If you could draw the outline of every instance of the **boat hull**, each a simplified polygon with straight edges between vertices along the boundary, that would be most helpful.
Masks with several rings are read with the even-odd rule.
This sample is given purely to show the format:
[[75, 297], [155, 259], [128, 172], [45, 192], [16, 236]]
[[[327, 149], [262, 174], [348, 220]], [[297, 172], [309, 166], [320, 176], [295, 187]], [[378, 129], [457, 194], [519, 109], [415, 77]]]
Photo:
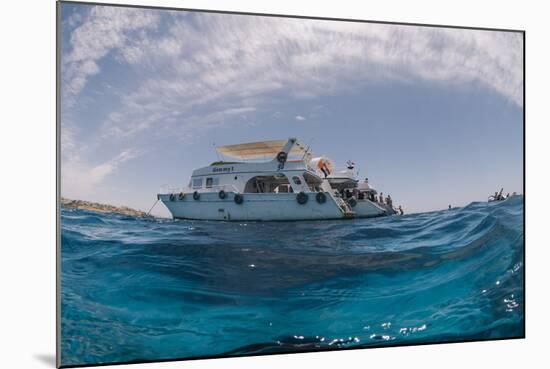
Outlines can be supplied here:
[[235, 201], [235, 193], [229, 192], [224, 199], [220, 199], [217, 192], [209, 192], [201, 193], [199, 199], [194, 199], [191, 193], [186, 194], [182, 199], [176, 194], [170, 200], [170, 194], [159, 194], [159, 198], [168, 209], [175, 219], [209, 220], [228, 221], [282, 221], [339, 219], [344, 218], [344, 214], [332, 196], [327, 194], [326, 201], [322, 204], [316, 201], [315, 193], [308, 193], [308, 202], [300, 205], [297, 201], [297, 195], [293, 193], [243, 193], [243, 203], [238, 205]]
[[364, 218], [377, 217], [394, 214], [389, 212], [384, 205], [378, 204], [369, 200], [363, 199], [359, 199], [356, 204], [352, 209], [355, 214], [355, 217], [360, 218]]

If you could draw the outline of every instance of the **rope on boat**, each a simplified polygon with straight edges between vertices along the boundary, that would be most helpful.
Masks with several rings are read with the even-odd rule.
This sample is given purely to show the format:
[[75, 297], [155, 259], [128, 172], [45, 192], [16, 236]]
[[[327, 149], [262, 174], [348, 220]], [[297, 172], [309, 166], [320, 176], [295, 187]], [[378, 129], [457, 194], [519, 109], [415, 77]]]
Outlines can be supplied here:
[[146, 214], [148, 217], [150, 214], [150, 213], [159, 201], [161, 199], [157, 199], [156, 201]]

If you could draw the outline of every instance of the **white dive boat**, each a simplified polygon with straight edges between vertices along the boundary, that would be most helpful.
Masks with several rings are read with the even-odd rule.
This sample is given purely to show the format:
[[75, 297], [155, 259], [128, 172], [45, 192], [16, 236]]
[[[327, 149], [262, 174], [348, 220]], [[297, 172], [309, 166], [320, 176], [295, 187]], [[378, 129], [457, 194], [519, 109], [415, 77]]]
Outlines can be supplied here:
[[373, 217], [393, 214], [382, 204], [378, 204], [365, 194], [377, 194], [374, 189], [361, 187], [351, 173], [333, 173], [333, 163], [326, 157], [312, 157], [312, 153], [294, 138], [286, 140], [266, 141], [217, 147], [217, 151], [224, 156], [231, 157], [237, 161], [219, 161], [193, 171], [188, 187], [177, 189], [162, 189], [158, 196], [171, 213], [174, 218], [183, 219], [239, 221], [278, 221], [335, 219], [361, 217]]

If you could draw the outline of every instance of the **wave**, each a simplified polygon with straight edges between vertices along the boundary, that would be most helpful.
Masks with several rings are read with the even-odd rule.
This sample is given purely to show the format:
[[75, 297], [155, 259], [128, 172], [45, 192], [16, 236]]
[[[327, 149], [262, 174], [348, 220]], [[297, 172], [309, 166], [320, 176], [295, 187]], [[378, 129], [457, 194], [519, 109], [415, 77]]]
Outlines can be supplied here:
[[62, 269], [62, 358], [63, 365], [226, 355], [388, 345], [523, 336], [523, 197], [519, 196], [497, 203], [472, 203], [464, 208], [394, 217], [332, 221], [257, 223], [232, 223], [154, 219], [62, 209], [61, 231]]

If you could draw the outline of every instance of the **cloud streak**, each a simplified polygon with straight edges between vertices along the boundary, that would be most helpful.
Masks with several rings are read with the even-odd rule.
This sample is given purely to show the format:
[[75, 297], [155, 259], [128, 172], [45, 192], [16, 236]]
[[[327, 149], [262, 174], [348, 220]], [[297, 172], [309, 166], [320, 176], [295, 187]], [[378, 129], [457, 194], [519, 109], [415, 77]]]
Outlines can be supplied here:
[[[98, 62], [113, 50], [118, 61], [139, 68], [146, 66], [160, 66], [155, 75], [143, 75], [141, 86], [122, 99], [121, 113], [126, 119], [125, 132], [139, 132], [168, 117], [186, 114], [192, 109], [208, 108], [226, 111], [253, 104], [259, 106], [266, 94], [285, 92], [295, 98], [311, 98], [353, 89], [365, 85], [397, 80], [408, 83], [423, 81], [440, 81], [453, 84], [478, 83], [502, 95], [517, 105], [522, 105], [522, 35], [511, 33], [343, 22], [257, 17], [222, 14], [194, 14], [190, 22], [187, 12], [169, 12], [163, 20], [169, 30], [162, 33], [155, 32], [161, 19], [158, 11], [107, 7], [94, 7], [85, 21], [71, 34], [71, 51], [63, 56], [65, 98], [70, 102], [85, 86], [89, 78], [99, 73]], [[109, 127], [117, 126], [117, 120], [106, 122]], [[136, 116], [142, 123], [136, 128]]]
[[[121, 114], [127, 117], [125, 131], [137, 133], [171, 117], [185, 117], [191, 111], [209, 110], [205, 115], [247, 105], [259, 109], [266, 105], [267, 96], [283, 94], [295, 99], [306, 99], [349, 91], [368, 85], [377, 85], [395, 81], [405, 83], [440, 82], [453, 85], [476, 83], [502, 95], [511, 102], [522, 106], [522, 74], [521, 35], [511, 33], [325, 21], [254, 17], [214, 14], [194, 14], [193, 23], [180, 20], [180, 13], [171, 13], [169, 31], [157, 37], [143, 38], [139, 44], [122, 45], [119, 52], [130, 65], [163, 65], [156, 75], [146, 78], [138, 89], [123, 98]], [[106, 125], [110, 127], [116, 126], [116, 122], [110, 120]], [[137, 118], [143, 122], [135, 130]]]
[[101, 185], [108, 176], [114, 173], [126, 162], [137, 157], [140, 153], [133, 149], [127, 149], [122, 151], [118, 154], [104, 162], [94, 165], [82, 159], [80, 155], [66, 156], [62, 161], [62, 181], [61, 185], [65, 196], [72, 196], [76, 198], [90, 196], [97, 190], [97, 186]]

